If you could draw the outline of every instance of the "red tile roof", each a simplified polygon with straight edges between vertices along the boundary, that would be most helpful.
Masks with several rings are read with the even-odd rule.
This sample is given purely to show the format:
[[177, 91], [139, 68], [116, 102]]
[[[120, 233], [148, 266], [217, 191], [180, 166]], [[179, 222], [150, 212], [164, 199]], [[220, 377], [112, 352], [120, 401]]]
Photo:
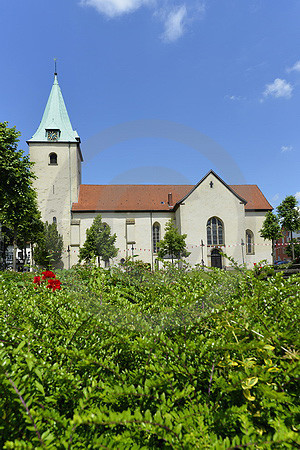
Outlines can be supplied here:
[[257, 185], [230, 185], [230, 188], [234, 190], [238, 195], [247, 200], [247, 204], [245, 206], [245, 210], [272, 210], [272, 207], [263, 194]]
[[[168, 194], [172, 192], [172, 205], [173, 207], [196, 186], [191, 185], [81, 185], [79, 195], [78, 203], [73, 203], [72, 212], [81, 211], [167, 211], [173, 209], [168, 204]], [[229, 187], [248, 202], [245, 206], [246, 210], [252, 209], [265, 210], [273, 209], [260, 190], [256, 185], [233, 185]]]

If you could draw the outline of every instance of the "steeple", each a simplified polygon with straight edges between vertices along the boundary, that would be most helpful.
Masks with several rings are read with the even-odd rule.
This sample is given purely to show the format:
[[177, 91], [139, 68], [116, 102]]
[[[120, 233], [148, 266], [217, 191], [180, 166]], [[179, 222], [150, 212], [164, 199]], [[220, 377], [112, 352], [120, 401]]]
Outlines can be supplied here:
[[54, 81], [48, 100], [41, 122], [37, 130], [29, 142], [47, 142], [51, 141], [60, 142], [80, 142], [80, 139], [77, 133], [72, 127], [67, 111], [60, 87], [58, 83], [57, 73], [55, 71], [54, 77]]

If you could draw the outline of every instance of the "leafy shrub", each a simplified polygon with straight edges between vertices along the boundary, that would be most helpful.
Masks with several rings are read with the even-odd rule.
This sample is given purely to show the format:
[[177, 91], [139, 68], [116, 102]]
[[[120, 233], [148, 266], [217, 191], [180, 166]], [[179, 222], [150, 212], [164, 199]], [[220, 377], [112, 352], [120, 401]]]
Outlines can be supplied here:
[[299, 387], [297, 383], [299, 322], [297, 315], [299, 308], [299, 275], [284, 281], [282, 273], [264, 279], [249, 271], [224, 272], [217, 270], [208, 273], [198, 270], [188, 272], [174, 268], [153, 273], [142, 267], [132, 265], [130, 271], [123, 268], [107, 270], [86, 266], [56, 274], [61, 282], [61, 290], [34, 289], [33, 274], [0, 274], [0, 355], [1, 361], [0, 384], [0, 444], [3, 449], [74, 448], [82, 449], [107, 448], [193, 448], [206, 449], [260, 448], [266, 449], [297, 447], [297, 424], [299, 420]]

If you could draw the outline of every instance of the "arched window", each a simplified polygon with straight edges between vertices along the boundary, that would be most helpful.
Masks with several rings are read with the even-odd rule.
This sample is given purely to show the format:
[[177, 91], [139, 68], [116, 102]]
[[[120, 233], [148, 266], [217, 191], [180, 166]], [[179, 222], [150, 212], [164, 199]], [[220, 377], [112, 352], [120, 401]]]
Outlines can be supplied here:
[[153, 248], [153, 252], [156, 253], [157, 253], [158, 247], [157, 249], [157, 244], [160, 240], [160, 226], [157, 222], [153, 224], [152, 231]]
[[224, 229], [222, 221], [216, 217], [213, 217], [208, 220], [207, 225], [207, 245], [223, 245], [224, 243]]
[[49, 156], [49, 164], [52, 165], [57, 165], [57, 154], [55, 153], [50, 153]]
[[254, 236], [252, 231], [250, 230], [246, 230], [246, 254], [254, 254]]
[[55, 217], [53, 217], [53, 223], [57, 224], [55, 223], [57, 223], [57, 218]]

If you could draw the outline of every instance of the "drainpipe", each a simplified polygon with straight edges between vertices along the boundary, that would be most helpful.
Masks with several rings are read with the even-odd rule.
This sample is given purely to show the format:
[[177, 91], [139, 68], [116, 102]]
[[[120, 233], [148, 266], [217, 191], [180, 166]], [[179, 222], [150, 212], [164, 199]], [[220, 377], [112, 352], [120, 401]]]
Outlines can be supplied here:
[[151, 245], [151, 258], [152, 272], [154, 269], [154, 263], [153, 246], [153, 216], [152, 218], [153, 214], [151, 210], [150, 215], [150, 221], [151, 229], [150, 233]]
[[70, 147], [70, 141], [68, 144], [69, 164], [69, 199], [70, 203], [69, 212], [68, 234], [68, 258], [68, 269], [70, 269], [70, 248], [69, 244], [72, 242], [70, 242], [71, 222], [71, 218], [72, 198], [72, 189], [71, 170], [71, 166]]

